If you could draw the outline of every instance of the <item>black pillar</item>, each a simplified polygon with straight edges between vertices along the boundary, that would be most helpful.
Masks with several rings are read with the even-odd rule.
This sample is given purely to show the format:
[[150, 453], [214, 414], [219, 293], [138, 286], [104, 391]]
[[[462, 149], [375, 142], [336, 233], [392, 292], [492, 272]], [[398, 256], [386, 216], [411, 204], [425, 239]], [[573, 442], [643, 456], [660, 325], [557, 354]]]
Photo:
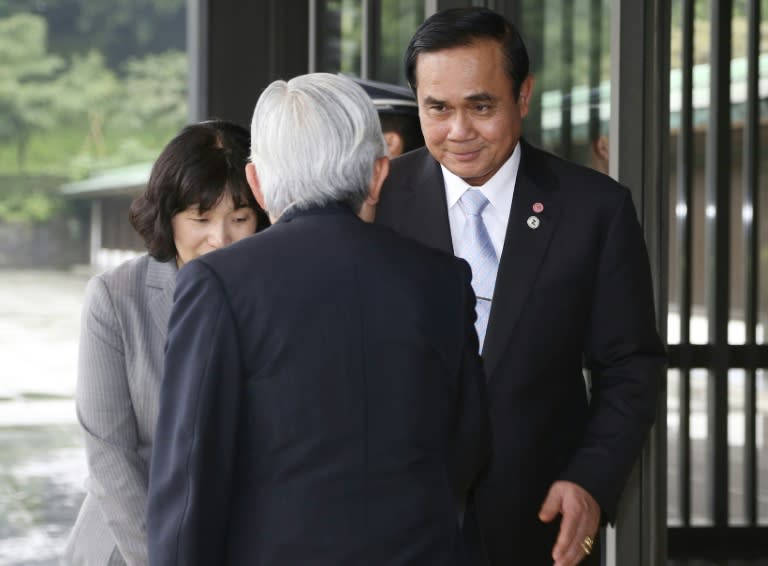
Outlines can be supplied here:
[[288, 2], [277, 0], [260, 0], [256, 2], [244, 2], [237, 0], [188, 0], [188, 33], [190, 122], [214, 117], [233, 120], [247, 125], [259, 94], [272, 80], [285, 79], [308, 72], [309, 34], [309, 2]]

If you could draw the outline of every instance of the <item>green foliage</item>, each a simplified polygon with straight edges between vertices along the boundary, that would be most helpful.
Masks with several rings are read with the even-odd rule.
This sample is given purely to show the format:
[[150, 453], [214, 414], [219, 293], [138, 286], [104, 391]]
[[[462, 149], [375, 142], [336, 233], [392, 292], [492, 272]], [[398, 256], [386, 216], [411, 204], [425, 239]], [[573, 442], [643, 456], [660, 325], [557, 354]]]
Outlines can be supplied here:
[[113, 72], [106, 67], [103, 55], [95, 51], [91, 51], [83, 55], [75, 55], [70, 62], [67, 71], [57, 78], [54, 84], [57, 95], [54, 105], [60, 119], [60, 123], [75, 122], [97, 115], [103, 120], [109, 109], [111, 101], [115, 99], [118, 92], [118, 82]]
[[65, 180], [61, 177], [39, 176], [11, 177], [1, 176], [0, 181], [0, 222], [15, 223], [41, 223], [50, 220], [64, 205], [64, 201], [57, 188]]
[[[38, 15], [20, 13], [0, 20], [0, 59], [8, 63], [0, 66], [0, 171], [23, 173], [28, 170], [40, 170], [80, 177], [98, 168], [123, 165], [138, 160], [152, 159], [159, 148], [186, 122], [186, 55], [174, 50], [130, 59], [116, 72], [108, 67], [104, 55], [95, 50], [73, 55], [68, 60], [46, 53], [46, 22]], [[64, 143], [41, 152], [41, 141], [51, 145], [55, 139]], [[9, 146], [15, 148], [15, 167], [9, 159]]]
[[187, 87], [187, 61], [186, 54], [180, 51], [169, 51], [164, 53], [148, 55], [142, 58], [135, 58], [127, 61], [123, 67], [123, 78], [120, 85], [121, 92], [119, 98], [122, 103], [116, 110], [115, 121], [130, 131], [141, 130], [149, 124], [162, 128], [177, 128], [185, 122], [187, 113], [186, 103]]
[[92, 50], [102, 53], [110, 68], [117, 69], [125, 60], [171, 49], [184, 49], [185, 29], [184, 25], [186, 0], [0, 0], [0, 19], [21, 12], [36, 14], [49, 22], [49, 50], [66, 58]]
[[0, 142], [10, 142], [15, 144], [19, 169], [24, 166], [26, 148], [30, 137], [33, 133], [51, 127], [55, 122], [55, 113], [53, 109], [55, 91], [52, 87], [52, 80], [64, 63], [59, 57], [47, 54], [45, 49], [46, 31], [46, 23], [41, 17], [22, 13], [0, 20], [0, 60], [4, 61], [0, 69]]
[[78, 8], [78, 18], [77, 25], [80, 32], [88, 37], [104, 54], [111, 65], [119, 66], [132, 57], [140, 57], [171, 48], [182, 49], [184, 44], [184, 26], [177, 23], [182, 20], [187, 0], [112, 0], [108, 2], [88, 0], [77, 0]]
[[[98, 170], [154, 160], [160, 148], [186, 123], [186, 55], [178, 49], [147, 53], [139, 50], [120, 65], [112, 67], [104, 50], [92, 47], [51, 54], [47, 20], [39, 14], [20, 12], [18, 0], [0, 0], [0, 170], [0, 221], [33, 223], [46, 221], [63, 209], [65, 203], [57, 188], [66, 181], [83, 178]], [[114, 29], [135, 24], [137, 20], [155, 21], [147, 11], [156, 10], [165, 17], [175, 17], [178, 28], [178, 11], [183, 9], [184, 0], [151, 0], [110, 2], [108, 6], [82, 0], [60, 0], [50, 3], [35, 4], [32, 8], [63, 16], [55, 10], [79, 4], [78, 18], [91, 18], [80, 26], [94, 25], [114, 9], [116, 19], [105, 28]], [[150, 43], [163, 42], [154, 30]], [[139, 10], [146, 12], [138, 18]]]

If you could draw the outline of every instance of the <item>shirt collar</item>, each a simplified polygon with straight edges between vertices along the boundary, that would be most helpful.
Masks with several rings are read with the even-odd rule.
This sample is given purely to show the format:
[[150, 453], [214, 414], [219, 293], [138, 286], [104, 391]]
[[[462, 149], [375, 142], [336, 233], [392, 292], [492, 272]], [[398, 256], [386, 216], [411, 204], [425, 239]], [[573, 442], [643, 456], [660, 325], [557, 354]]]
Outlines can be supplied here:
[[[512, 154], [494, 175], [484, 185], [473, 188], [481, 190], [495, 210], [502, 212], [510, 211], [513, 193], [520, 162], [521, 149], [518, 141]], [[465, 181], [451, 172], [441, 164], [442, 171], [446, 193], [447, 205], [449, 209], [455, 205], [469, 186]]]
[[322, 204], [292, 204], [287, 207], [276, 221], [275, 223], [280, 223], [289, 222], [296, 218], [311, 215], [355, 214], [351, 207], [348, 203], [341, 201], [330, 201]]

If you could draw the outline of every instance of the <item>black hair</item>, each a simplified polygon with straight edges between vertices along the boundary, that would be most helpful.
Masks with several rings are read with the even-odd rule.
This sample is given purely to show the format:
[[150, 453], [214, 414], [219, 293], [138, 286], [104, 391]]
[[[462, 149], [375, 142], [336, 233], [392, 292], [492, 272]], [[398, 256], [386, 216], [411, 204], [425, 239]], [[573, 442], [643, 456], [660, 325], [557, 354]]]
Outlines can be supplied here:
[[506, 61], [506, 71], [512, 83], [514, 98], [518, 99], [522, 83], [529, 74], [529, 57], [521, 36], [517, 28], [499, 14], [486, 8], [471, 7], [450, 9], [437, 12], [424, 21], [410, 40], [405, 54], [405, 67], [406, 77], [412, 89], [416, 92], [417, 86], [415, 73], [418, 56], [424, 53], [471, 45], [477, 41], [487, 39], [497, 41], [500, 45]]
[[250, 139], [249, 132], [241, 126], [225, 120], [211, 120], [184, 127], [164, 148], [153, 166], [146, 190], [132, 202], [129, 212], [129, 221], [144, 241], [149, 254], [160, 261], [169, 261], [177, 256], [171, 220], [177, 214], [194, 205], [204, 212], [214, 207], [225, 194], [231, 197], [236, 208], [248, 207], [253, 209], [257, 216], [257, 232], [269, 226], [268, 216], [257, 204], [245, 177], [245, 167], [249, 157]]

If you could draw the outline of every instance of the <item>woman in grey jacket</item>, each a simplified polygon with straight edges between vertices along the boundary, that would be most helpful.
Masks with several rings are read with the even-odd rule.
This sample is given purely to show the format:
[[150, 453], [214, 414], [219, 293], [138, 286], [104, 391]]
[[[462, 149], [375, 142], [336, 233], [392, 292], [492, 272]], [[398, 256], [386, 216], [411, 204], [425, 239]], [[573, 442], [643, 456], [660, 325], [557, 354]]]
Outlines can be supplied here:
[[69, 564], [95, 565], [147, 565], [145, 521], [148, 469], [156, 420], [166, 332], [178, 267], [198, 256], [244, 238], [270, 225], [267, 217], [255, 201], [246, 181], [245, 168], [249, 152], [249, 131], [230, 122], [215, 120], [187, 126], [166, 146], [155, 163], [145, 192], [134, 201], [129, 212], [130, 222], [145, 241], [148, 253], [91, 279], [86, 290], [82, 317], [76, 399], [78, 418], [84, 432], [89, 475], [86, 484], [87, 492], [65, 552]]

